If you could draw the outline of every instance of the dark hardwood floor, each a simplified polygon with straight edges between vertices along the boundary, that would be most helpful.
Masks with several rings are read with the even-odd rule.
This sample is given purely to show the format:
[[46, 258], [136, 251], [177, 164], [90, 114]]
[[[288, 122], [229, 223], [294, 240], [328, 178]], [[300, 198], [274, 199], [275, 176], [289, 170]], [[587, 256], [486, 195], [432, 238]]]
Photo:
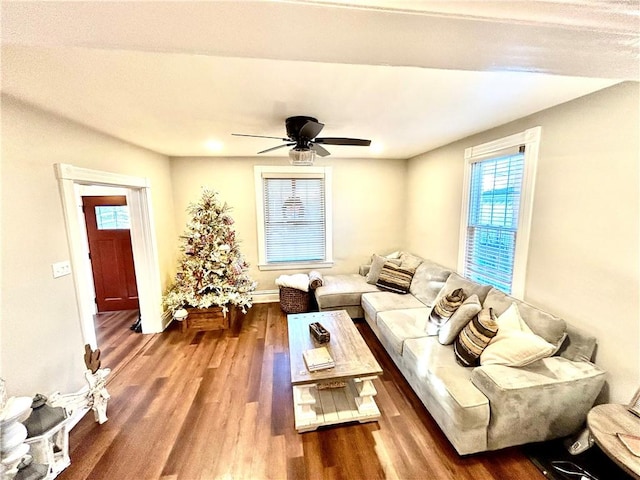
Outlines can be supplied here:
[[154, 338], [150, 335], [144, 335], [135, 332], [130, 329], [131, 325], [138, 319], [139, 310], [129, 310], [127, 311], [117, 311], [104, 313], [100, 313], [94, 316], [94, 321], [98, 346], [101, 351], [101, 358], [102, 366], [111, 368], [111, 379], [130, 361], [135, 358], [138, 352], [143, 348], [145, 344]]
[[545, 478], [517, 448], [462, 457], [456, 453], [393, 364], [364, 321], [357, 325], [384, 370], [384, 375], [374, 382], [378, 393], [376, 400], [383, 415], [378, 423], [352, 424], [300, 434], [294, 428], [285, 314], [274, 304], [255, 304], [236, 331], [181, 332], [179, 326], [171, 325], [163, 334], [147, 335], [136, 334], [127, 328], [136, 318], [130, 313], [113, 314], [122, 324], [120, 330], [110, 318], [102, 319], [110, 325], [98, 326], [98, 337], [103, 353], [103, 366], [114, 369], [107, 386], [111, 396], [107, 412], [109, 420], [102, 425], [95, 423], [90, 413], [71, 431], [70, 442], [71, 465], [58, 477], [62, 480], [79, 479], [297, 479], [445, 479], [470, 480], [541, 479]]

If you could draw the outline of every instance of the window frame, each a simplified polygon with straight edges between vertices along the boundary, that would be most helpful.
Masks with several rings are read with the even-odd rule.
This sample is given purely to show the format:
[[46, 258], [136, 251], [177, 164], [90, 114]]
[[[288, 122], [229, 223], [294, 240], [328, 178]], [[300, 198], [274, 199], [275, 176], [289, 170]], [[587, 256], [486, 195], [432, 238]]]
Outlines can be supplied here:
[[542, 127], [539, 126], [496, 140], [465, 149], [465, 160], [462, 195], [462, 205], [458, 255], [458, 272], [465, 275], [465, 265], [467, 238], [469, 222], [469, 211], [472, 163], [490, 159], [500, 155], [500, 151], [523, 145], [525, 145], [523, 178], [520, 199], [520, 206], [514, 255], [513, 275], [511, 285], [511, 296], [520, 299], [524, 298], [526, 274], [534, 196], [535, 182], [539, 152], [539, 146]]
[[[332, 229], [332, 168], [309, 166], [302, 167], [286, 166], [254, 166], [254, 180], [255, 188], [258, 256], [258, 270], [284, 270], [329, 268], [333, 266]], [[273, 178], [289, 179], [304, 178], [324, 178], [325, 230], [325, 260], [302, 262], [298, 261], [271, 263], [266, 262], [266, 245], [264, 205], [264, 189], [263, 180], [266, 176]]]

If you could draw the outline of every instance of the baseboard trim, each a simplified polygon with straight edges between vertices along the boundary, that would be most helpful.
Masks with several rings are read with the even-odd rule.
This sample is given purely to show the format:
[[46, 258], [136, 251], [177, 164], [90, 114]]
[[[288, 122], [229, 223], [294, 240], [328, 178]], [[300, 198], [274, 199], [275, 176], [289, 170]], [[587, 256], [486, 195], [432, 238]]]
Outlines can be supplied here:
[[162, 331], [164, 331], [173, 320], [173, 316], [171, 311], [167, 310], [165, 310], [162, 315], [161, 320], [162, 327]]
[[268, 303], [279, 302], [279, 290], [263, 290], [261, 291], [257, 291], [253, 292], [253, 304], [264, 303]]

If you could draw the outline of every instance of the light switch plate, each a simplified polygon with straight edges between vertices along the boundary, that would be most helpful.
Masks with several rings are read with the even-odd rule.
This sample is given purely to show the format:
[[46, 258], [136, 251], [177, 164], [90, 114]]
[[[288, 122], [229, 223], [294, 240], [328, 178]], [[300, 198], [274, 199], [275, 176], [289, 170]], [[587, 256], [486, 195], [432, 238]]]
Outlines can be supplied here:
[[67, 275], [71, 274], [71, 267], [69, 261], [63, 261], [52, 264], [53, 277], [58, 278]]

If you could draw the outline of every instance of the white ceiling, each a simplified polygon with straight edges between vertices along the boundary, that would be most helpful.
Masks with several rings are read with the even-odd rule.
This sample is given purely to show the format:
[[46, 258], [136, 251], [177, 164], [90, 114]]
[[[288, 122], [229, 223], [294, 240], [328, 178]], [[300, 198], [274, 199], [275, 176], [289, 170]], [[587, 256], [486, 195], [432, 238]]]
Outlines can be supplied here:
[[[320, 136], [342, 136], [373, 139], [372, 147], [329, 147], [333, 157], [366, 157], [407, 158], [464, 137], [584, 95], [621, 81], [640, 79], [640, 6], [638, 1], [595, 1], [457, 2], [357, 0], [339, 2], [317, 1], [101, 2], [1, 2], [2, 92], [129, 142], [171, 156], [253, 156], [259, 151], [279, 144], [277, 140], [232, 137], [231, 132], [284, 137], [284, 118], [293, 115], [311, 115], [326, 124]], [[219, 150], [210, 150], [208, 140], [218, 141]], [[285, 148], [268, 155], [286, 155]]]

